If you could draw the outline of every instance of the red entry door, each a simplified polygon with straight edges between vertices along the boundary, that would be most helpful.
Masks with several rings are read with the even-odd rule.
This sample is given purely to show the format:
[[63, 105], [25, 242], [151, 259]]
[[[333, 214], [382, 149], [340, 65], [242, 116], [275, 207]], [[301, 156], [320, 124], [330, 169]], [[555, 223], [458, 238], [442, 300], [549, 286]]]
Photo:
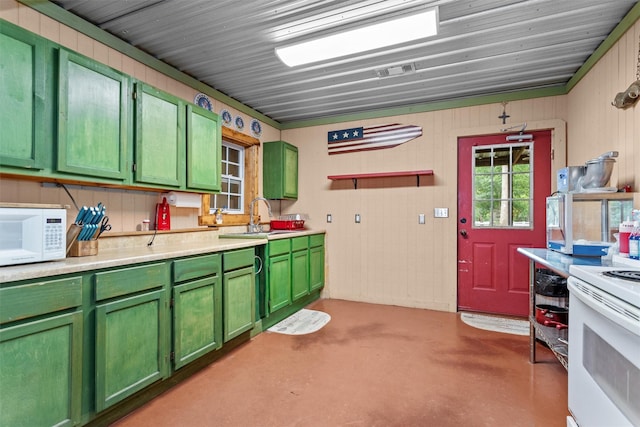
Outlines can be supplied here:
[[520, 316], [528, 316], [528, 259], [517, 252], [517, 247], [545, 247], [545, 203], [551, 187], [551, 131], [537, 131], [526, 133], [533, 135], [532, 139], [506, 141], [505, 134], [462, 138], [458, 140], [458, 298], [458, 309], [462, 311], [473, 311]]

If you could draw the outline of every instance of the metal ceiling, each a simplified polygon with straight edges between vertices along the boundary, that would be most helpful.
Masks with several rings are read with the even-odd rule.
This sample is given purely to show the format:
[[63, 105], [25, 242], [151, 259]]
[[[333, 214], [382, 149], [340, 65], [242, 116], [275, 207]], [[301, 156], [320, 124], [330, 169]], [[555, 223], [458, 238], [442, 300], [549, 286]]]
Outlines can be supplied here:
[[[234, 99], [283, 124], [306, 120], [457, 99], [533, 89], [563, 87], [638, 1], [633, 0], [264, 0], [54, 0], [56, 4]], [[365, 24], [410, 11], [439, 6], [439, 32], [437, 36], [409, 44], [326, 62], [290, 68], [281, 63], [274, 53], [274, 47], [323, 34]], [[395, 75], [396, 67], [405, 68], [406, 74]]]

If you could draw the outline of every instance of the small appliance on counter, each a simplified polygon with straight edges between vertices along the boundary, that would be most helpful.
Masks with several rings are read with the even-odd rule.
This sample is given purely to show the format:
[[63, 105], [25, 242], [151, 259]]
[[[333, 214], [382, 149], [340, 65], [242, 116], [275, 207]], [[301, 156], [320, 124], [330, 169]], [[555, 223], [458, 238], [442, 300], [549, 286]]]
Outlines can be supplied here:
[[64, 205], [53, 205], [10, 203], [0, 203], [0, 266], [5, 266], [61, 259], [66, 258], [66, 231], [67, 213]]
[[170, 230], [170, 207], [167, 201], [167, 197], [163, 197], [162, 203], [156, 203], [156, 230]]
[[557, 187], [559, 192], [566, 193], [580, 193], [585, 192], [590, 193], [617, 192], [616, 188], [607, 186], [610, 179], [618, 152], [616, 151], [612, 151], [604, 153], [598, 157], [587, 161], [583, 166], [568, 166], [557, 171]]

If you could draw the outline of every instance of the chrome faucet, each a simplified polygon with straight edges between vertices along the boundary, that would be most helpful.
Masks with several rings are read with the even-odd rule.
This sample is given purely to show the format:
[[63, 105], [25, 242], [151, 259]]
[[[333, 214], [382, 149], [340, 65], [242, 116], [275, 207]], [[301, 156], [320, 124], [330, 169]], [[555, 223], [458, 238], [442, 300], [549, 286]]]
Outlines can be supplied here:
[[269, 217], [273, 217], [270, 202], [266, 199], [261, 197], [257, 197], [250, 202], [250, 214], [249, 231], [250, 233], [257, 232], [262, 232], [262, 225], [254, 223], [254, 205], [260, 200], [264, 201], [268, 208], [268, 213]]

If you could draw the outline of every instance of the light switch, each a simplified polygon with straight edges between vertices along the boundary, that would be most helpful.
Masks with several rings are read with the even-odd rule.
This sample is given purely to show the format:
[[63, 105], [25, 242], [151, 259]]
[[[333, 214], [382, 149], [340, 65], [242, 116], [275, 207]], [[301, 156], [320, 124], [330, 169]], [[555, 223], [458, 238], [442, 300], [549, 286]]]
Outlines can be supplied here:
[[421, 224], [425, 224], [425, 214], [421, 213], [420, 215], [419, 213], [418, 223]]
[[446, 218], [449, 216], [448, 212], [448, 208], [434, 208], [434, 217], [437, 218]]
[[360, 214], [355, 214], [355, 223], [359, 223], [361, 222], [361, 218]]
[[326, 222], [328, 223], [332, 223], [332, 216], [331, 214], [327, 214], [326, 217]]

